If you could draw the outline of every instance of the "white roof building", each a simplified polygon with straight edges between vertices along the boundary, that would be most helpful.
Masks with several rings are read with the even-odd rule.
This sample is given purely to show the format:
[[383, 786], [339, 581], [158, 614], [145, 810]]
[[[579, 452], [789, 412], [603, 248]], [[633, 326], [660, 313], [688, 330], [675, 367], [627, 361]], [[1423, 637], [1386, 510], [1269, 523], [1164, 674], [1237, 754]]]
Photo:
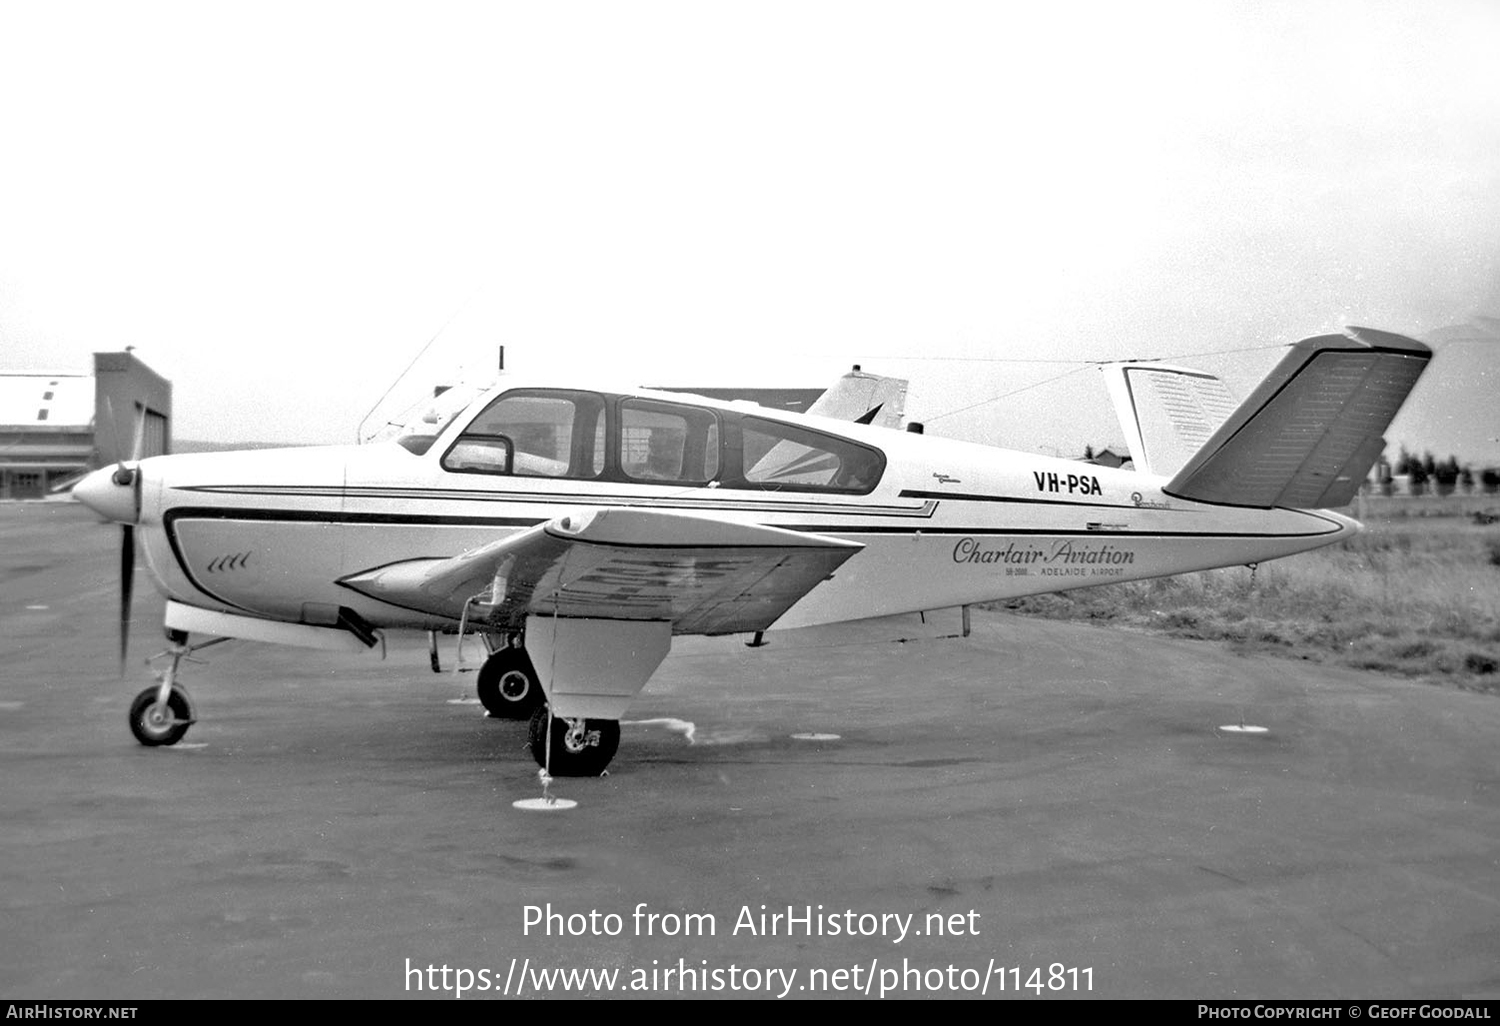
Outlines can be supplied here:
[[0, 499], [40, 498], [65, 488], [86, 470], [129, 456], [139, 431], [143, 456], [168, 451], [171, 384], [129, 353], [96, 353], [94, 375], [25, 370], [0, 373]]
[[26, 428], [54, 428], [66, 425], [88, 429], [94, 419], [95, 383], [91, 375], [36, 372], [0, 374], [0, 429], [11, 430]]

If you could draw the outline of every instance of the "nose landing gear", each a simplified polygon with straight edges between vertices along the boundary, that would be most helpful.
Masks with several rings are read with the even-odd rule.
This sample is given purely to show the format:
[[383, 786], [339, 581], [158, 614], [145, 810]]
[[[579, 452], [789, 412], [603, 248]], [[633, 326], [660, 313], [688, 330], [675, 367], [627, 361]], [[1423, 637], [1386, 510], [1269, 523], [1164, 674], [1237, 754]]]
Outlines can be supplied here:
[[180, 663], [194, 652], [231, 639], [227, 638], [214, 638], [196, 645], [188, 645], [186, 632], [171, 629], [167, 633], [171, 648], [150, 658], [147, 662], [170, 655], [171, 663], [158, 679], [158, 684], [141, 691], [130, 704], [129, 725], [132, 733], [139, 743], [149, 747], [170, 746], [181, 740], [196, 719], [191, 701], [185, 689], [177, 679]]

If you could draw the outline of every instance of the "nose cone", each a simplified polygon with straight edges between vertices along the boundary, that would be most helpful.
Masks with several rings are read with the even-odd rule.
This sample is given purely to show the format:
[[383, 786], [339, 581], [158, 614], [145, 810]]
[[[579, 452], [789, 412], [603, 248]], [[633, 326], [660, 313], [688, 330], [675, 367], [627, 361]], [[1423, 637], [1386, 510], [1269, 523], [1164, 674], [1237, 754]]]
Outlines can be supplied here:
[[140, 472], [138, 468], [123, 468], [128, 472], [129, 480], [122, 484], [116, 477], [124, 478], [127, 474], [121, 473], [122, 465], [113, 465], [92, 472], [75, 486], [72, 494], [76, 499], [107, 519], [122, 523], [132, 524], [137, 522], [139, 515]]

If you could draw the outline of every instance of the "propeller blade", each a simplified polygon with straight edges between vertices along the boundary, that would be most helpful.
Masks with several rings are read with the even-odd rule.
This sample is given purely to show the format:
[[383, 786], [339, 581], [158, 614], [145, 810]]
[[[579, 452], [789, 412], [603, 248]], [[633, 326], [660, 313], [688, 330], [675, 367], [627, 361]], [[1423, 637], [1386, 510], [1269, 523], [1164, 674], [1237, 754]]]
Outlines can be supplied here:
[[111, 433], [115, 446], [115, 454], [118, 461], [123, 460], [123, 449], [119, 432], [119, 426], [115, 418], [111, 397], [105, 394], [104, 399], [106, 411], [106, 417], [109, 421]]
[[138, 412], [134, 441], [131, 459], [133, 463], [138, 463], [142, 457], [142, 452], [145, 439], [145, 431], [147, 412], [145, 405], [140, 405]]
[[121, 598], [119, 631], [120, 663], [121, 676], [124, 675], [128, 646], [128, 636], [130, 626], [135, 554], [134, 526], [125, 523], [122, 527], [122, 541], [120, 565], [121, 577]]
[[[118, 423], [115, 417], [110, 396], [105, 396], [104, 401], [115, 445], [116, 462], [113, 478], [116, 483], [122, 485], [130, 484], [135, 475], [132, 467], [127, 465], [125, 452], [121, 443]], [[137, 422], [133, 459], [138, 463], [144, 438], [145, 410], [142, 406]]]

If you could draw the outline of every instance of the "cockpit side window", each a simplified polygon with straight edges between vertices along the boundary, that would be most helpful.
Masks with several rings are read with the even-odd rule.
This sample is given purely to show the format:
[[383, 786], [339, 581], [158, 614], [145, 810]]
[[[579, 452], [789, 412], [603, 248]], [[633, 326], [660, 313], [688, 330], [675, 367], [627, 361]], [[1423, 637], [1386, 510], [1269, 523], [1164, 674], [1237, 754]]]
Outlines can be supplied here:
[[595, 393], [536, 389], [511, 391], [496, 399], [468, 425], [442, 458], [442, 466], [449, 471], [563, 478], [595, 478], [603, 469], [604, 399]]
[[737, 486], [776, 490], [847, 492], [866, 495], [876, 487], [884, 470], [885, 458], [879, 450], [842, 438], [778, 422], [746, 415], [741, 422], [743, 483]]
[[621, 442], [620, 467], [625, 477], [633, 481], [703, 484], [716, 478], [720, 467], [719, 424], [717, 416], [710, 410], [667, 402], [626, 398], [620, 405]]

